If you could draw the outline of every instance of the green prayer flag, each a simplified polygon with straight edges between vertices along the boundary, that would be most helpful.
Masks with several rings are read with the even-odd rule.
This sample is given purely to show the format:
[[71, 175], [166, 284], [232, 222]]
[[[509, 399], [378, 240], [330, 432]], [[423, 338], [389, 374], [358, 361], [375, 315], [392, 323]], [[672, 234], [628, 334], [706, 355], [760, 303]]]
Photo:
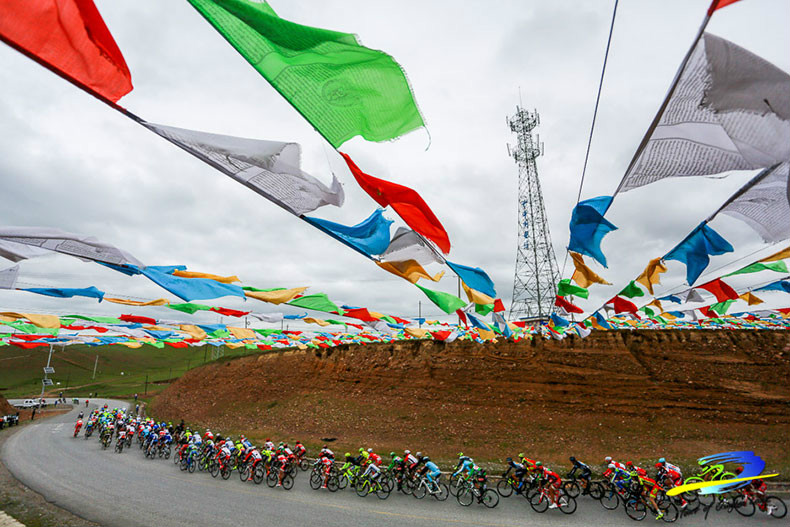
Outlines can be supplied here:
[[644, 291], [632, 280], [618, 295], [624, 296], [628, 298], [641, 297], [645, 295]]
[[245, 291], [262, 292], [269, 292], [276, 291], [285, 290], [285, 288], [271, 288], [263, 289], [250, 286], [245, 286], [241, 288]]
[[355, 35], [301, 25], [280, 18], [267, 3], [250, 0], [188, 0], [260, 74], [336, 148], [358, 134], [369, 141], [384, 141], [396, 138], [424, 125], [404, 72], [396, 61], [384, 52], [367, 48], [359, 44]]
[[326, 294], [322, 293], [317, 293], [296, 298], [286, 303], [289, 305], [325, 312], [335, 312], [340, 315], [344, 315], [344, 311], [330, 300]]
[[165, 346], [164, 342], [159, 341], [155, 341], [153, 342], [145, 342], [145, 344], [161, 349]]
[[588, 289], [580, 287], [576, 285], [572, 284], [570, 279], [563, 279], [558, 283], [557, 290], [557, 295], [562, 297], [567, 296], [576, 296], [587, 299], [589, 295]]
[[724, 315], [735, 300], [733, 299], [729, 299], [719, 303], [714, 304], [710, 306], [710, 310], [715, 312], [720, 315]]
[[93, 316], [71, 315], [67, 315], [66, 318], [78, 319], [96, 322], [96, 323], [113, 324], [119, 324], [124, 322], [117, 318], [102, 316]]
[[649, 307], [645, 306], [640, 308], [639, 309], [639, 310], [644, 312], [650, 317], [654, 316], [655, 314], [655, 312]]
[[475, 304], [475, 312], [482, 316], [486, 316], [494, 310], [494, 304]]
[[728, 274], [723, 276], [731, 276], [735, 275], [753, 273], [765, 270], [769, 270], [782, 273], [788, 273], [788, 269], [784, 261], [780, 261], [764, 263], [760, 262], [756, 262], [746, 266], [734, 272]]
[[211, 306], [191, 303], [182, 303], [178, 304], [168, 304], [166, 307], [186, 313], [193, 314], [198, 311], [207, 311], [211, 309]]
[[459, 309], [466, 306], [466, 302], [454, 295], [444, 292], [431, 290], [423, 287], [417, 284], [415, 284], [429, 299], [443, 311], [448, 314], [452, 314]]

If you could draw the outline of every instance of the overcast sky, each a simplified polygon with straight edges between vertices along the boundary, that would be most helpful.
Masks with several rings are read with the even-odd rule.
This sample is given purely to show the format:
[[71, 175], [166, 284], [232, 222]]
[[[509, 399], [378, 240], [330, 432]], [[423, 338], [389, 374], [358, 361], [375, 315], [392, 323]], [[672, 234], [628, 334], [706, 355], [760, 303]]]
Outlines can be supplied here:
[[[452, 243], [451, 261], [485, 268], [508, 308], [512, 294], [517, 222], [517, 169], [505, 146], [516, 141], [505, 121], [519, 102], [541, 114], [539, 133], [546, 149], [538, 164], [558, 264], [562, 269], [568, 237], [568, 222], [576, 197], [613, 4], [609, 1], [417, 2], [271, 0], [281, 17], [298, 23], [357, 34], [364, 45], [389, 52], [406, 70], [431, 136], [420, 130], [394, 142], [375, 144], [356, 139], [342, 146], [366, 172], [412, 187], [421, 194], [446, 227]], [[130, 252], [147, 265], [186, 264], [190, 270], [240, 276], [245, 284], [266, 287], [310, 286], [310, 292], [325, 292], [337, 301], [403, 316], [417, 316], [419, 300], [430, 319], [440, 314], [414, 286], [393, 276], [245, 188], [110, 109], [6, 46], [0, 46], [0, 220], [3, 225], [47, 226], [95, 236]], [[301, 143], [304, 169], [327, 183], [335, 172], [346, 191], [346, 206], [320, 208], [312, 215], [355, 225], [374, 211], [375, 203], [357, 186], [340, 157], [185, 0], [130, 2], [99, 0], [95, 2], [128, 62], [135, 89], [119, 102], [148, 121], [216, 133]], [[612, 194], [666, 91], [703, 18], [709, 0], [625, 0], [620, 3], [583, 197]], [[648, 260], [665, 254], [752, 174], [739, 172], [725, 179], [669, 179], [619, 196], [608, 216], [619, 228], [602, 245], [611, 267], [596, 270], [615, 285], [593, 287], [591, 299], [579, 305], [593, 310], [641, 272]], [[787, 72], [790, 68], [790, 3], [783, 0], [743, 0], [716, 13], [707, 29], [769, 60]], [[62, 287], [96, 286], [115, 296], [176, 299], [141, 276], [131, 278], [63, 255], [21, 263], [20, 283]], [[132, 308], [93, 301], [51, 299], [19, 291], [0, 291], [2, 310], [119, 315], [130, 312], [163, 318], [217, 321], [217, 315], [186, 315], [164, 308]], [[761, 248], [764, 255], [780, 247], [764, 248], [754, 230], [725, 217], [712, 225], [736, 247], [736, 254], [713, 258], [711, 270]], [[227, 297], [207, 304], [266, 312], [281, 311], [277, 306]], [[685, 278], [685, 267], [673, 261], [658, 293], [677, 291]], [[737, 288], [776, 277], [752, 275], [732, 281]], [[449, 277], [432, 287], [455, 293], [456, 281]], [[774, 306], [788, 305], [778, 293], [768, 294]]]

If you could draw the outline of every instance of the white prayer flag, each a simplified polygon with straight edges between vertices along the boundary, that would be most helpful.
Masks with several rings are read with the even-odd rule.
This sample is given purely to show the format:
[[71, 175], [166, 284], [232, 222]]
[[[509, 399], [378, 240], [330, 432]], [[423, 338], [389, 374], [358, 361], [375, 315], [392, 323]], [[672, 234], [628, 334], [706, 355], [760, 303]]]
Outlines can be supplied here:
[[705, 32], [697, 43], [684, 67], [656, 125], [650, 130], [618, 189], [623, 192], [666, 178], [720, 174], [727, 171], [765, 168], [790, 159], [790, 75], [758, 56], [720, 37]]
[[95, 261], [118, 265], [134, 265], [140, 267], [145, 267], [142, 263], [134, 257], [121, 249], [92, 237], [80, 235], [52, 228], [34, 227], [0, 227], [0, 256], [16, 261], [47, 255], [52, 251], [72, 256], [89, 261]]

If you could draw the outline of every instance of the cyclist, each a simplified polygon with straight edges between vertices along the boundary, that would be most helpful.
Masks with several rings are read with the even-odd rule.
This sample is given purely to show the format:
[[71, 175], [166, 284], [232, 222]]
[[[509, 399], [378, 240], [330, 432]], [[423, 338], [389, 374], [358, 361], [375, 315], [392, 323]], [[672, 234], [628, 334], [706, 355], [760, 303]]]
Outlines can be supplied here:
[[673, 471], [680, 475], [682, 479], [682, 470], [677, 466], [671, 463], [667, 462], [665, 458], [661, 457], [658, 461], [658, 463], [668, 471]]
[[439, 467], [427, 456], [425, 456], [424, 461], [424, 466], [422, 471], [426, 476], [428, 480], [431, 484], [430, 491], [432, 494], [438, 490], [437, 482], [441, 474]]
[[[770, 515], [771, 511], [766, 511], [765, 494], [767, 486], [763, 480], [758, 478], [748, 482], [741, 490], [745, 492], [752, 493], [756, 499], [754, 500], [761, 511], [765, 511]], [[743, 471], [743, 467], [739, 466], [734, 470], [735, 476], [740, 477]]]
[[572, 455], [569, 459], [573, 465], [570, 471], [567, 476], [567, 478], [572, 478], [577, 470], [581, 472], [579, 479], [584, 482], [582, 495], [589, 494], [591, 471], [590, 467], [586, 464], [578, 460]]
[[523, 488], [525, 484], [524, 478], [527, 473], [529, 469], [522, 463], [514, 462], [512, 458], [508, 457], [506, 460], [508, 464], [508, 469], [502, 476], [503, 480], [507, 478], [511, 470], [515, 470], [514, 474], [514, 478], [518, 481], [518, 485], [516, 489], [516, 493], [520, 495], [523, 491]]
[[78, 435], [81, 428], [83, 424], [83, 422], [81, 418], [78, 418], [78, 419], [75, 425], [74, 433], [74, 437], [76, 437]]
[[659, 508], [656, 501], [656, 497], [661, 488], [657, 481], [649, 478], [645, 475], [642, 475], [635, 466], [630, 475], [632, 480], [639, 483], [641, 487], [641, 495], [647, 498], [653, 508], [653, 510], [657, 512], [656, 520], [663, 518], [664, 514]]
[[[669, 469], [666, 464], [659, 463], [654, 464], [657, 470], [655, 479], [659, 484], [663, 483], [666, 489], [682, 485], [683, 481], [682, 475], [677, 471]], [[680, 494], [681, 504], [681, 509], [685, 509], [689, 503]]]
[[372, 449], [368, 449], [369, 458], [372, 463], [378, 466], [379, 466], [383, 463], [382, 457], [372, 451]]
[[472, 471], [478, 468], [474, 461], [471, 457], [463, 455], [463, 452], [459, 452], [457, 465], [455, 470], [451, 476], [453, 478], [460, 474], [465, 472], [471, 475]]
[[[324, 467], [324, 472], [323, 483], [322, 488], [327, 488], [327, 483], [331, 469], [333, 465], [334, 461], [334, 454], [325, 444], [321, 451], [319, 456], [319, 460]], [[347, 459], [351, 456], [347, 453]]]
[[280, 449], [277, 454], [276, 459], [278, 463], [278, 480], [277, 487], [282, 487], [282, 482], [285, 475], [286, 466], [288, 459], [284, 449]]
[[294, 448], [294, 453], [299, 460], [301, 461], [301, 460], [306, 454], [306, 450], [305, 448], [300, 441], [296, 441]]
[[272, 442], [270, 438], [269, 440], [268, 437], [264, 443], [264, 449], [267, 450], [273, 451], [275, 450], [275, 446], [273, 442]]
[[404, 450], [404, 461], [407, 468], [411, 470], [414, 465], [415, 467], [419, 459], [412, 454], [410, 450]]
[[647, 476], [647, 472], [646, 470], [634, 465], [633, 462], [629, 461], [627, 462], [626, 463], [626, 471], [631, 472], [636, 472], [638, 473], [640, 477], [645, 477]]
[[406, 461], [398, 455], [394, 451], [390, 453], [391, 462], [387, 468], [387, 471], [391, 471], [394, 472], [397, 485], [397, 490], [400, 491], [402, 490], [402, 479], [406, 469]]
[[547, 490], [551, 501], [549, 508], [558, 508], [558, 496], [561, 484], [561, 479], [559, 475], [542, 465], [542, 462], [538, 461], [536, 463], [536, 470], [539, 474], [542, 480], [541, 483], [542, 486], [547, 486]]
[[365, 471], [362, 476], [363, 478], [369, 476], [373, 482], [377, 482], [377, 481], [381, 474], [381, 470], [377, 464], [371, 459], [368, 462], [367, 467]]
[[609, 478], [610, 476], [610, 483], [621, 490], [625, 490], [630, 482], [631, 478], [630, 474], [623, 469], [619, 467], [613, 462], [608, 465], [608, 470], [604, 473], [604, 477]]

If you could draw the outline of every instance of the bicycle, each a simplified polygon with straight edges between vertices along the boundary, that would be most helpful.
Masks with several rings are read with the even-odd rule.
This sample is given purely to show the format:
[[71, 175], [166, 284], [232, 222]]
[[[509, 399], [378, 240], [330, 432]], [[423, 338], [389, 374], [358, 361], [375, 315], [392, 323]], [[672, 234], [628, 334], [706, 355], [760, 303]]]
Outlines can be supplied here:
[[360, 477], [355, 487], [355, 490], [358, 496], [364, 497], [371, 493], [375, 493], [378, 498], [382, 500], [388, 498], [392, 489], [383, 482], [380, 473], [378, 478], [374, 478], [369, 475]]
[[658, 510], [655, 509], [648, 499], [646, 499], [640, 490], [632, 492], [631, 496], [625, 504], [626, 513], [632, 520], [641, 521], [646, 517], [648, 509], [653, 513], [657, 515], [659, 511], [663, 514], [661, 518], [664, 522], [671, 523], [676, 522], [680, 514], [676, 505], [661, 491], [655, 498], [656, 503]]
[[570, 497], [575, 498], [582, 494], [582, 490], [586, 487], [591, 498], [598, 500], [603, 496], [603, 489], [600, 483], [586, 478], [578, 478], [574, 475], [562, 482], [562, 487]]
[[[700, 483], [710, 481], [718, 481], [738, 478], [733, 472], [726, 471], [723, 464], [705, 465], [704, 469], [698, 474], [685, 479], [685, 484]], [[706, 506], [711, 506], [716, 498], [714, 494], [703, 494], [697, 491], [697, 496], [701, 505]], [[721, 499], [721, 494], [718, 498]]]
[[734, 510], [743, 516], [748, 517], [754, 515], [758, 510], [777, 519], [785, 517], [787, 513], [787, 507], [783, 500], [776, 496], [765, 496], [761, 498], [756, 496], [750, 491], [739, 489], [738, 494], [734, 499], [732, 503]]
[[419, 477], [417, 486], [412, 490], [412, 494], [415, 498], [420, 499], [424, 498], [428, 494], [429, 494], [439, 501], [445, 501], [449, 495], [449, 489], [447, 485], [441, 482], [439, 477], [433, 481], [429, 480], [425, 474]]
[[458, 490], [456, 497], [459, 504], [463, 506], [470, 506], [476, 499], [478, 503], [484, 504], [488, 508], [493, 508], [497, 506], [499, 502], [499, 494], [493, 489], [486, 488], [484, 484], [479, 488], [468, 479], [463, 479], [464, 482]]
[[[536, 492], [529, 499], [530, 505], [535, 512], [542, 513], [549, 509], [551, 501], [549, 493], [545, 486], [541, 485], [536, 488]], [[558, 494], [556, 506], [563, 514], [571, 514], [575, 512], [577, 508], [577, 503], [575, 499], [567, 494], [562, 487], [557, 490]]]
[[125, 442], [125, 439], [119, 438], [115, 446], [115, 452], [118, 453], [122, 453]]

